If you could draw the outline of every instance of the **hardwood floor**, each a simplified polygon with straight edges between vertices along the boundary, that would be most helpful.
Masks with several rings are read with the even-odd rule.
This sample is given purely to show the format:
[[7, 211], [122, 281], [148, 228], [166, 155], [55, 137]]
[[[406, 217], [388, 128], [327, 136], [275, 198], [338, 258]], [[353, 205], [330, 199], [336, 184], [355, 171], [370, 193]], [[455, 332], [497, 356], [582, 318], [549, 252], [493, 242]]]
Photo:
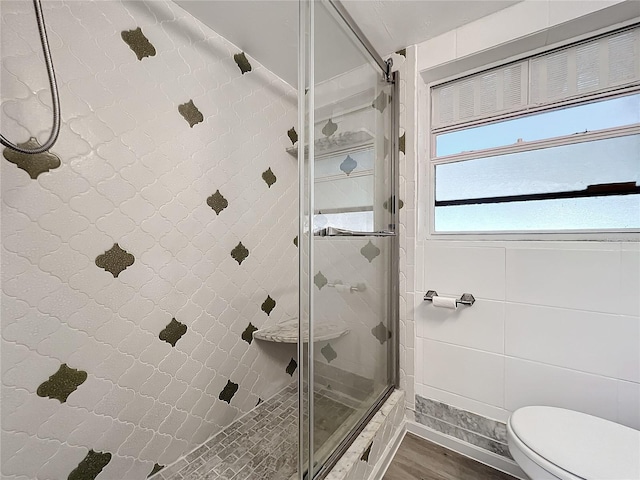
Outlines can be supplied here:
[[411, 434], [407, 433], [394, 457], [390, 466], [382, 480], [517, 480], [516, 478], [480, 463], [433, 443]]

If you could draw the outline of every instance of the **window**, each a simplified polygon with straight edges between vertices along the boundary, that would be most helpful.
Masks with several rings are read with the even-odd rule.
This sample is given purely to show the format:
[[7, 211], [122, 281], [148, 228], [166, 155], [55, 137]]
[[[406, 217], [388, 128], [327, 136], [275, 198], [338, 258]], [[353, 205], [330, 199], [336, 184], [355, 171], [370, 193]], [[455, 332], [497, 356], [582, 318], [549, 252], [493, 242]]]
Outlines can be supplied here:
[[581, 231], [627, 231], [640, 229], [640, 27], [611, 34], [431, 88], [431, 171], [434, 179], [432, 193], [432, 229], [435, 233]]

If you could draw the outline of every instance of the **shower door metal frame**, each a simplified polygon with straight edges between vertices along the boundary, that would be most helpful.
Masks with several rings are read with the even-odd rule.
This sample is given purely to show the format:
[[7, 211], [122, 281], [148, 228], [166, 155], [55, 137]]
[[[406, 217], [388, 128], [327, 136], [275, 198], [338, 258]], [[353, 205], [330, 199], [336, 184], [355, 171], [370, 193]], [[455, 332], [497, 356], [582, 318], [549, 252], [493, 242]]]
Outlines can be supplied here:
[[[399, 202], [399, 89], [400, 77], [399, 72], [391, 72], [391, 62], [383, 60], [339, 0], [327, 0], [357, 40], [380, 68], [383, 79], [391, 85], [391, 101], [392, 111], [391, 118], [390, 163], [389, 174], [391, 178], [390, 187], [390, 220], [389, 229], [396, 233], [390, 238], [389, 277], [388, 327], [390, 331], [390, 340], [388, 344], [388, 373], [389, 385], [365, 413], [357, 424], [342, 441], [314, 475], [313, 454], [313, 336], [311, 325], [313, 301], [312, 288], [309, 289], [309, 344], [307, 373], [310, 391], [308, 400], [309, 426], [306, 442], [309, 449], [306, 473], [303, 459], [299, 458], [299, 478], [307, 480], [321, 480], [327, 475], [359, 435], [395, 389], [399, 388]], [[313, 108], [314, 85], [313, 46], [299, 45], [299, 61], [308, 62], [308, 72], [307, 65], [299, 65], [299, 75], [308, 74], [310, 79], [309, 86], [309, 99], [299, 93], [299, 100], [310, 103], [299, 106], [300, 137], [302, 140], [299, 144], [300, 217], [299, 238], [302, 247], [304, 208], [304, 156], [306, 136], [305, 113], [309, 114], [307, 120], [313, 126], [314, 115]], [[303, 360], [304, 347], [301, 326], [299, 336], [299, 399], [300, 403], [299, 434], [300, 445], [304, 445], [305, 436], [303, 431], [304, 395], [303, 386], [304, 376]], [[308, 173], [309, 177], [309, 236], [309, 276], [313, 270], [313, 196], [313, 166], [311, 165]], [[307, 2], [311, 3], [315, 0], [300, 0], [300, 27], [304, 24], [302, 17], [306, 15], [312, 44], [315, 40], [313, 33], [313, 7], [309, 13]], [[308, 158], [313, 159], [313, 141], [308, 141]], [[306, 77], [299, 80], [298, 86], [304, 90]], [[300, 295], [304, 291], [300, 285]], [[298, 310], [302, 313], [302, 306]]]

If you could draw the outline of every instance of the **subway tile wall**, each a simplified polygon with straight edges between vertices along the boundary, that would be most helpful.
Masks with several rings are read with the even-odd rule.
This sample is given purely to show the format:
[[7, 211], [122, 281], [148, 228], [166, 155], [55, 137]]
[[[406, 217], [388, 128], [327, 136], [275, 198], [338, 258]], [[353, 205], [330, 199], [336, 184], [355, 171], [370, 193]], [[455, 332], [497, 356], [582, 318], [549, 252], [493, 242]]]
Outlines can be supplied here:
[[640, 317], [639, 245], [633, 242], [474, 242], [429, 241], [419, 246], [424, 257], [424, 275], [417, 279], [417, 291], [437, 290], [439, 294], [457, 296], [465, 292], [473, 293], [477, 301], [472, 307], [460, 307], [455, 311], [436, 308], [416, 298], [415, 311], [417, 328], [416, 391], [422, 397], [432, 399], [497, 420], [505, 421], [513, 410], [526, 405], [552, 405], [576, 410], [640, 428]]
[[[171, 2], [50, 1], [43, 4], [61, 95], [62, 126], [59, 140], [48, 155], [28, 157], [2, 152], [2, 477], [11, 480], [68, 478], [143, 479], [199, 444], [293, 380], [295, 348], [252, 341], [252, 330], [296, 315], [297, 165], [284, 150], [293, 143], [289, 132], [296, 123], [296, 95], [294, 89]], [[50, 96], [31, 2], [1, 1], [0, 10], [2, 25], [2, 130], [11, 140], [45, 142], [51, 123]]]

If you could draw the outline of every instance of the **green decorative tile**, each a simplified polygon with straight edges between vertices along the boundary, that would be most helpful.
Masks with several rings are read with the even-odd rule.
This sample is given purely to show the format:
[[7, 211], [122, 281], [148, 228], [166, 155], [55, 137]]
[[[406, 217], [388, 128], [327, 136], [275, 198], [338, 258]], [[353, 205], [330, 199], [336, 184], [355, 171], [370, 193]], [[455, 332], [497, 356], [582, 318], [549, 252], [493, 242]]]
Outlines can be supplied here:
[[399, 151], [405, 154], [405, 137], [406, 133], [402, 133], [404, 134], [399, 138]]
[[403, 49], [402, 49], [396, 52], [395, 53], [402, 56], [406, 58], [406, 48], [405, 48]]
[[217, 215], [228, 206], [228, 202], [226, 198], [221, 194], [218, 189], [214, 194], [207, 198], [206, 203], [215, 211]]
[[178, 110], [181, 115], [189, 124], [192, 129], [196, 124], [203, 122], [204, 119], [203, 115], [195, 105], [191, 99], [189, 102], [182, 104], [178, 106]]
[[295, 129], [295, 127], [290, 128], [287, 133], [293, 146], [298, 140], [298, 135]]
[[236, 54], [234, 55], [234, 59], [236, 63], [240, 69], [243, 75], [246, 73], [251, 71], [252, 69], [251, 65], [244, 52], [240, 52], [242, 53]]
[[140, 61], [144, 58], [154, 56], [156, 55], [156, 50], [143, 33], [140, 27], [139, 27], [134, 30], [122, 31], [121, 36], [123, 40], [132, 50]]
[[276, 301], [269, 296], [267, 296], [267, 297], [261, 306], [261, 310], [264, 312], [269, 316], [272, 310], [274, 309], [276, 305]]
[[174, 348], [177, 342], [187, 331], [187, 327], [184, 323], [179, 322], [173, 317], [171, 321], [159, 334], [159, 339], [171, 344]]
[[[383, 203], [383, 208], [391, 213], [393, 213], [392, 208], [394, 202], [393, 201], [395, 197], [392, 196], [391, 198]], [[398, 210], [402, 209], [404, 205], [404, 203], [400, 198], [398, 201]]]
[[321, 290], [328, 282], [327, 278], [323, 275], [321, 271], [319, 271], [314, 277], [314, 284]]
[[360, 253], [371, 263], [376, 257], [380, 255], [381, 250], [370, 241], [366, 245], [360, 249]]
[[256, 407], [260, 405], [262, 402], [263, 404], [263, 402], [262, 398], [259, 398], [256, 404]]
[[376, 109], [381, 113], [384, 111], [391, 101], [391, 97], [383, 91], [381, 91], [372, 104], [372, 107]]
[[391, 333], [385, 325], [381, 321], [377, 326], [371, 329], [371, 332], [374, 336], [380, 343], [382, 345], [389, 339], [391, 338]]
[[329, 119], [323, 128], [322, 131], [323, 134], [328, 137], [332, 135], [337, 131], [338, 127], [331, 119]]
[[291, 376], [293, 376], [293, 373], [296, 371], [297, 367], [297, 362], [292, 358], [286, 368], [286, 373], [290, 375]]
[[[5, 159], [14, 164], [19, 168], [27, 172], [32, 179], [36, 179], [41, 174], [59, 167], [61, 164], [60, 158], [48, 151], [38, 154], [24, 154], [6, 147], [3, 151], [3, 155]], [[27, 141], [16, 145], [22, 148], [34, 149], [41, 146], [36, 138], [32, 137]]]
[[335, 359], [337, 358], [337, 354], [330, 344], [331, 343], [327, 343], [322, 349], [321, 347], [321, 353], [327, 361], [329, 363]]
[[48, 380], [42, 383], [37, 390], [37, 395], [41, 397], [47, 397], [52, 399], [56, 399], [62, 403], [66, 402], [68, 396], [76, 390], [87, 378], [87, 372], [68, 367], [67, 364], [62, 364], [56, 373], [50, 376]]
[[269, 188], [274, 184], [276, 183], [277, 179], [275, 175], [272, 171], [270, 167], [264, 172], [262, 173], [262, 177], [263, 179], [267, 184]]
[[298, 236], [296, 236], [293, 241], [294, 244], [297, 248], [298, 246]]
[[356, 161], [349, 155], [347, 155], [347, 156], [340, 165], [339, 167], [348, 177], [358, 165]]
[[111, 453], [103, 453], [90, 450], [85, 457], [69, 475], [66, 480], [93, 480], [100, 474], [103, 469], [110, 461], [112, 456]]
[[134, 263], [135, 257], [124, 250], [116, 243], [115, 243], [111, 249], [96, 257], [95, 264], [99, 267], [111, 273], [115, 279], [119, 274]]
[[360, 459], [361, 461], [368, 462], [372, 447], [373, 442], [371, 443], [370, 443], [366, 450], [363, 453]]
[[228, 403], [229, 404], [236, 393], [239, 387], [239, 385], [229, 380], [228, 380], [226, 385], [220, 393], [219, 395], [219, 399]]
[[149, 474], [147, 478], [148, 478], [152, 476], [161, 470], [165, 468], [165, 466], [164, 465], [160, 465], [156, 463], [153, 468], [151, 472]]
[[251, 344], [253, 340], [253, 333], [258, 330], [252, 323], [249, 323], [245, 330], [243, 332], [241, 336], [242, 340], [246, 341], [249, 344]]
[[249, 250], [241, 243], [243, 242], [239, 242], [239, 243], [231, 252], [231, 256], [237, 261], [239, 265], [249, 256]]

